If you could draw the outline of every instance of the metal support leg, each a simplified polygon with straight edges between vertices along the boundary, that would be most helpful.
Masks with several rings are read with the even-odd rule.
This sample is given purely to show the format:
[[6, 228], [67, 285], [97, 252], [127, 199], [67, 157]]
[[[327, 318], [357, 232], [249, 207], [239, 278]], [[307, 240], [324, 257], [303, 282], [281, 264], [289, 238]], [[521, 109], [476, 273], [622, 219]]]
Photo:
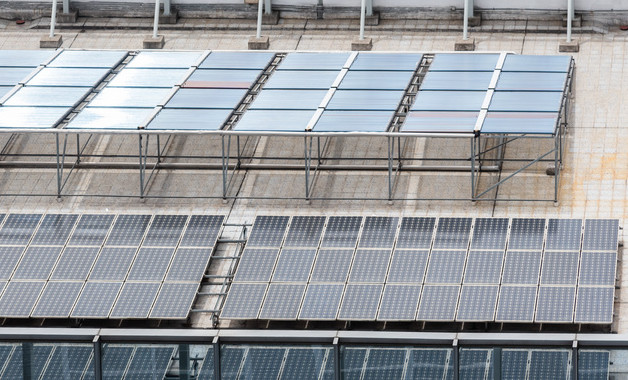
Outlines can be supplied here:
[[102, 380], [102, 357], [101, 352], [100, 336], [95, 336], [93, 340], [93, 349], [94, 377], [95, 380]]
[[63, 0], [62, 4], [63, 8], [63, 12], [64, 14], [68, 14], [70, 11], [70, 9], [69, 0]]
[[166, 16], [170, 16], [171, 12], [171, 0], [164, 0], [164, 10], [163, 15]]
[[264, 0], [264, 10], [265, 14], [270, 15], [272, 14], [272, 7], [271, 0]]
[[467, 0], [469, 4], [469, 17], [474, 17], [474, 0]]
[[219, 337], [215, 336], [212, 342], [214, 366], [214, 379], [220, 379], [221, 377], [220, 352], [220, 346]]
[[157, 162], [160, 163], [162, 162], [160, 144], [160, 137], [159, 133], [156, 137], [157, 149], [156, 148], [157, 156]]
[[[144, 136], [140, 134], [139, 137], [139, 145], [140, 177], [140, 198], [143, 199], [145, 194], [145, 175], [147, 163], [148, 150], [149, 140], [149, 135]], [[145, 143], [142, 141], [145, 140]]]
[[261, 32], [263, 8], [263, 0], [258, 0], [258, 10], [257, 25], [256, 38], [260, 39], [261, 37]]
[[560, 153], [559, 140], [559, 136], [557, 135], [554, 140], [555, 145], [554, 150], [554, 205], [557, 206], [558, 204], [559, 178], [560, 176], [559, 157]]
[[476, 143], [475, 138], [471, 138], [471, 199], [475, 201], [475, 174], [476, 152], [475, 145]]
[[567, 17], [567, 41], [568, 43], [572, 41], [572, 25], [574, 14], [574, 6], [573, 1], [575, 0], [567, 0], [568, 4]]
[[[305, 171], [305, 199], [309, 201], [310, 199], [310, 172], [311, 164], [312, 142], [312, 138], [305, 135], [304, 140], [304, 161]], [[308, 143], [309, 140], [309, 145]]]
[[497, 380], [501, 379], [502, 368], [501, 363], [502, 352], [500, 347], [495, 347], [492, 352], [492, 356], [493, 360], [492, 359], [493, 367], [493, 379], [490, 380]]
[[65, 155], [67, 147], [67, 142], [68, 136], [66, 133], [64, 136], [63, 149], [60, 153], [59, 140], [59, 134], [55, 134], [56, 146], [56, 159], [57, 181], [57, 198], [60, 199], [61, 197], [63, 186], [63, 175], [65, 159]]
[[22, 342], [22, 358], [23, 376], [23, 380], [32, 380], [32, 369], [33, 363], [32, 356], [33, 344], [29, 342]]
[[392, 179], [394, 152], [394, 146], [395, 138], [389, 136], [387, 137], [388, 149], [388, 202], [392, 201], [393, 185], [393, 179]]
[[237, 148], [237, 167], [239, 170], [241, 163], [241, 157], [240, 136], [236, 136]]
[[48, 37], [53, 38], [55, 34], [56, 19], [57, 7], [57, 0], [53, 0], [52, 3], [51, 17], [50, 28], [50, 33]]
[[373, 0], [367, 0], [366, 3], [366, 15], [370, 17], [371, 16], [373, 16]]
[[341, 365], [340, 360], [341, 362], [340, 348], [337, 336], [333, 341], [333, 353], [332, 351], [334, 362], [333, 360], [334, 366], [334, 380], [341, 380]]
[[453, 364], [452, 369], [453, 367], [453, 380], [459, 380], [459, 372], [460, 368], [459, 363], [459, 352], [458, 339], [454, 339], [453, 344], [452, 356]]
[[81, 153], [80, 140], [80, 136], [78, 133], [76, 136], [76, 147], [77, 151], [76, 164], [79, 164], [81, 160]]
[[[158, 37], [158, 28], [159, 20], [160, 6], [160, 2], [159, 0], [155, 0], [154, 22], [153, 29], [153, 33], [152, 38], [157, 39]], [[57, 0], [52, 0], [55, 1]]]
[[366, 9], [366, 0], [361, 0], [360, 22], [360, 27], [359, 38], [360, 40], [364, 40], [365, 19]]
[[[226, 200], [227, 194], [228, 182], [229, 158], [230, 136], [222, 135], [222, 164], [223, 186], [223, 200]], [[226, 145], [225, 138], [229, 139], [228, 140]]]
[[178, 352], [179, 362], [179, 380], [190, 380], [190, 365], [189, 348], [189, 344], [180, 344], [178, 348], [179, 348]]
[[464, 19], [463, 20], [463, 40], [468, 40], [468, 33], [469, 19], [470, 9], [469, 11], [470, 5], [470, 1], [468, 0], [464, 0], [464, 11], [463, 15]]

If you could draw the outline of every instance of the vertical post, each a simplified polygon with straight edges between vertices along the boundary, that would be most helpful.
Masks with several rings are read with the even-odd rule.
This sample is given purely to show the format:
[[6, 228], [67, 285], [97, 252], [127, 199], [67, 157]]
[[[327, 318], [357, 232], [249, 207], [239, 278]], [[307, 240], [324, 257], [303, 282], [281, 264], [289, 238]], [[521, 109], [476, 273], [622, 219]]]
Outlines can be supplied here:
[[32, 358], [32, 354], [33, 344], [29, 342], [22, 342], [22, 355], [23, 377], [24, 380], [32, 380], [32, 365], [33, 363]]
[[179, 347], [179, 380], [190, 380], [190, 365], [189, 348], [188, 344], [180, 344]]
[[469, 0], [464, 0], [464, 4], [463, 27], [463, 40], [468, 40], [468, 35], [469, 15]]
[[268, 15], [271, 15], [272, 13], [272, 9], [271, 0], [264, 0], [265, 2], [264, 7], [265, 5], [264, 13]]
[[469, 17], [474, 17], [474, 0], [468, 0], [469, 6]]
[[341, 378], [341, 362], [340, 364], [341, 359], [339, 342], [337, 337], [335, 337], [333, 341], [333, 347], [334, 369], [334, 379], [336, 380], [340, 380]]
[[222, 159], [222, 163], [223, 191], [223, 200], [226, 200], [227, 192], [227, 188], [228, 168], [229, 152], [226, 152], [225, 145], [225, 135], [221, 135]]
[[158, 30], [159, 16], [160, 6], [160, 2], [159, 0], [155, 0], [155, 9], [154, 18], [153, 33], [152, 38], [157, 39], [158, 37]]
[[492, 362], [493, 364], [493, 379], [490, 380], [497, 380], [501, 379], [501, 374], [502, 372], [501, 367], [501, 362], [502, 352], [500, 347], [495, 347], [492, 352], [493, 358]]
[[60, 160], [59, 141], [59, 134], [57, 133], [55, 134], [56, 148], [56, 157], [57, 179], [57, 198], [61, 198], [61, 183], [62, 179], [61, 164]]
[[70, 0], [63, 0], [62, 4], [63, 8], [63, 12], [64, 14], [68, 14], [70, 12], [69, 1]]
[[453, 380], [459, 380], [459, 369], [460, 371], [459, 362], [459, 352], [458, 339], [454, 339], [452, 346], [453, 346], [452, 356], [453, 360]]
[[55, 32], [56, 19], [57, 5], [57, 0], [53, 0], [52, 5], [51, 16], [50, 29], [50, 33], [49, 37], [53, 39]]
[[573, 12], [573, 0], [567, 0], [568, 4], [567, 25], [567, 42], [570, 43], [572, 39], [572, 32]]
[[[311, 155], [311, 149], [308, 149], [308, 136], [304, 136], [304, 156], [305, 178], [305, 199], [309, 201], [310, 180], [309, 182], [310, 177]], [[311, 141], [310, 146], [311, 148]]]
[[164, 11], [163, 15], [166, 16], [170, 16], [171, 10], [171, 0], [164, 0]]
[[373, 16], [373, 0], [367, 0], [366, 7], [366, 15], [369, 16]]
[[475, 138], [471, 138], [471, 191], [471, 199], [475, 201]]
[[394, 137], [389, 136], [387, 137], [388, 141], [388, 201], [390, 202], [392, 199], [393, 184], [392, 175], [392, 171], [394, 151], [394, 141], [395, 141]]
[[360, 27], [360, 33], [359, 38], [360, 40], [364, 40], [365, 19], [366, 7], [366, 0], [361, 0]]
[[578, 342], [579, 341], [575, 340], [572, 343], [572, 359], [571, 361], [572, 365], [571, 372], [572, 370], [571, 377], [574, 380], [578, 380]]
[[221, 378], [220, 353], [220, 346], [219, 337], [215, 336], [212, 342], [213, 351], [214, 369], [214, 379], [219, 379]]
[[100, 338], [98, 335], [93, 338], [93, 347], [94, 379], [97, 380], [102, 380], [102, 360]]
[[258, 10], [257, 27], [256, 38], [261, 38], [262, 15], [263, 5], [263, 0], [258, 0]]

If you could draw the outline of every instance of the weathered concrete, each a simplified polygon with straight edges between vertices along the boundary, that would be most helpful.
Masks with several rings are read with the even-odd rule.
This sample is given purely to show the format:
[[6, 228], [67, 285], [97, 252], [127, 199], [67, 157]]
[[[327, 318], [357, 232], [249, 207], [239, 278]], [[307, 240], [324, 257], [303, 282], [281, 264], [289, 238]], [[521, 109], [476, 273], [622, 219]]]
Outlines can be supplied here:
[[57, 34], [52, 37], [48, 35], [41, 37], [40, 44], [40, 48], [51, 48], [55, 49], [60, 47], [61, 46], [63, 41], [62, 39], [62, 35], [58, 34]]
[[266, 50], [268, 49], [270, 45], [270, 41], [268, 36], [263, 36], [259, 38], [255, 37], [251, 37], [248, 42], [248, 49], [253, 50]]
[[165, 37], [162, 35], [160, 35], [155, 38], [151, 36], [143, 40], [143, 48], [146, 49], [161, 49], [164, 47], [165, 43]]

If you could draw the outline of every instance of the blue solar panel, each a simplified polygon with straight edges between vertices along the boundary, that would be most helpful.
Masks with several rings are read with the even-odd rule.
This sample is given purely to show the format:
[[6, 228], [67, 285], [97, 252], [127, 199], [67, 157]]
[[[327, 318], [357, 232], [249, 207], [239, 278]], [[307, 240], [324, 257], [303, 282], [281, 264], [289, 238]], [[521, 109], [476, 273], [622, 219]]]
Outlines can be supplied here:
[[419, 91], [414, 104], [410, 110], [415, 111], [475, 111], [479, 112], [486, 95], [485, 91]]
[[0, 244], [9, 245], [27, 245], [41, 218], [41, 214], [10, 214], [6, 219], [5, 223], [0, 230]]
[[328, 110], [357, 110], [380, 111], [395, 111], [398, 107], [404, 93], [403, 91], [352, 90], [337, 90], [327, 106]]
[[213, 70], [199, 69], [194, 72], [187, 80], [182, 87], [203, 88], [219, 88], [248, 89], [257, 79], [260, 76], [261, 72], [256, 70]]
[[369, 53], [361, 52], [355, 59], [350, 68], [351, 71], [360, 70], [370, 71], [383, 70], [406, 71], [414, 71], [418, 65], [422, 57], [422, 54], [394, 53]]
[[166, 108], [198, 108], [202, 109], [206, 108], [217, 109], [222, 108], [227, 109], [231, 109], [235, 108], [246, 94], [248, 90], [242, 89], [216, 89], [194, 88], [180, 88], [166, 104]]
[[68, 107], [73, 107], [80, 103], [90, 90], [84, 87], [34, 87], [29, 86], [22, 88], [14, 93], [4, 104], [4, 106], [45, 106]]
[[109, 74], [110, 70], [106, 69], [93, 68], [89, 69], [73, 68], [45, 68], [40, 71], [27, 82], [27, 86], [65, 86], [88, 87], [92, 87], [96, 85]]
[[315, 111], [311, 110], [289, 110], [285, 111], [269, 110], [249, 110], [235, 126], [233, 129], [240, 131], [292, 131], [301, 132], [305, 130]]
[[0, 107], [0, 128], [50, 128], [56, 126], [72, 109], [68, 107]]
[[212, 52], [198, 67], [202, 69], [241, 69], [260, 70], [265, 68], [270, 63], [271, 59], [275, 56], [274, 53], [264, 52]]
[[493, 72], [496, 67], [499, 58], [499, 54], [477, 54], [435, 54], [434, 58], [429, 69], [431, 71], [487, 71]]
[[344, 77], [338, 88], [345, 90], [405, 90], [410, 82], [412, 76], [412, 72], [394, 71], [378, 71], [375, 76], [374, 73], [370, 71], [348, 71]]
[[30, 75], [34, 70], [33, 68], [10, 68], [2, 67], [0, 70], [0, 85], [13, 86], [19, 83], [24, 79]]
[[[147, 118], [153, 111], [153, 109], [113, 108], [92, 108], [88, 107], [80, 112], [65, 128], [70, 129], [137, 129]], [[0, 108], [0, 114], [3, 112]]]
[[386, 132], [394, 114], [389, 111], [333, 111], [325, 110], [313, 128], [313, 132]]
[[401, 128], [401, 132], [441, 132], [445, 133], [454, 132], [469, 133], [474, 131], [479, 112], [410, 112], [407, 116], [405, 122]]
[[485, 91], [488, 89], [493, 73], [491, 72], [443, 72], [429, 71], [425, 76], [420, 88], [422, 90], [455, 90], [478, 91]]
[[142, 87], [157, 88], [161, 87], [166, 88], [170, 88], [181, 83], [187, 72], [187, 70], [181, 69], [132, 69], [128, 68], [120, 71], [108, 84], [109, 87]]
[[91, 68], [111, 68], [116, 66], [128, 55], [127, 51], [107, 51], [85, 50], [63, 50], [51, 63], [46, 66], [49, 67], [54, 67]]
[[339, 73], [338, 71], [308, 71], [307, 75], [303, 75], [303, 71], [295, 70], [281, 70], [274, 72], [270, 78], [264, 86], [264, 89], [319, 89], [323, 90], [328, 89], [333, 85]]
[[278, 67], [278, 70], [339, 70], [344, 66], [350, 55], [350, 53], [304, 53], [296, 52], [294, 53], [289, 53]]
[[4, 50], [0, 52], [0, 67], [35, 67], [48, 61], [56, 52], [52, 51], [38, 50]]
[[130, 61], [127, 67], [136, 68], [187, 68], [196, 63], [201, 56], [201, 52], [166, 52], [142, 51]]
[[509, 54], [505, 59], [502, 71], [541, 72], [559, 72], [564, 73], [568, 72], [571, 60], [571, 56], [567, 56], [517, 55]]
[[13, 88], [13, 86], [1, 86], [0, 84], [0, 99], [10, 92]]
[[228, 119], [233, 110], [217, 109], [177, 109], [167, 108], [161, 110], [148, 125], [145, 129], [154, 130], [219, 130]]
[[566, 74], [560, 73], [543, 73], [535, 72], [531, 73], [525, 72], [503, 72], [500, 76], [496, 86], [496, 90], [513, 91], [557, 91], [561, 92], [564, 90], [567, 78]]
[[557, 112], [560, 110], [563, 94], [559, 92], [519, 92], [499, 91], [494, 93], [489, 107], [489, 111], [511, 112]]
[[105, 88], [89, 103], [89, 107], [107, 107], [130, 108], [153, 108], [158, 105], [162, 105], [164, 101], [171, 91], [165, 88]]
[[548, 112], [539, 113], [535, 112], [488, 112], [481, 129], [481, 133], [488, 134], [488, 133], [501, 134], [554, 134], [557, 127], [558, 117], [558, 113]]
[[327, 90], [263, 90], [253, 102], [250, 107], [251, 110], [262, 109], [289, 110], [314, 110], [318, 108], [327, 93]]

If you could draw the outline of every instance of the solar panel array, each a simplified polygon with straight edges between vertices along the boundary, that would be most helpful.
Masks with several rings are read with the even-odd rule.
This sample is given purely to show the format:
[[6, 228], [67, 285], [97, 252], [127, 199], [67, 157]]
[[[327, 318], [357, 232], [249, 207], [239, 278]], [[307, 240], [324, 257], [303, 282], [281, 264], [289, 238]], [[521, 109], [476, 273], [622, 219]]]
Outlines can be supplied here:
[[550, 219], [464, 218], [325, 216], [257, 216], [220, 316], [224, 319], [384, 321], [447, 321], [472, 322], [612, 324], [619, 226], [616, 219]]
[[202, 215], [64, 214], [7, 214], [0, 217], [0, 318], [45, 318], [186, 319], [212, 254], [224, 216]]

